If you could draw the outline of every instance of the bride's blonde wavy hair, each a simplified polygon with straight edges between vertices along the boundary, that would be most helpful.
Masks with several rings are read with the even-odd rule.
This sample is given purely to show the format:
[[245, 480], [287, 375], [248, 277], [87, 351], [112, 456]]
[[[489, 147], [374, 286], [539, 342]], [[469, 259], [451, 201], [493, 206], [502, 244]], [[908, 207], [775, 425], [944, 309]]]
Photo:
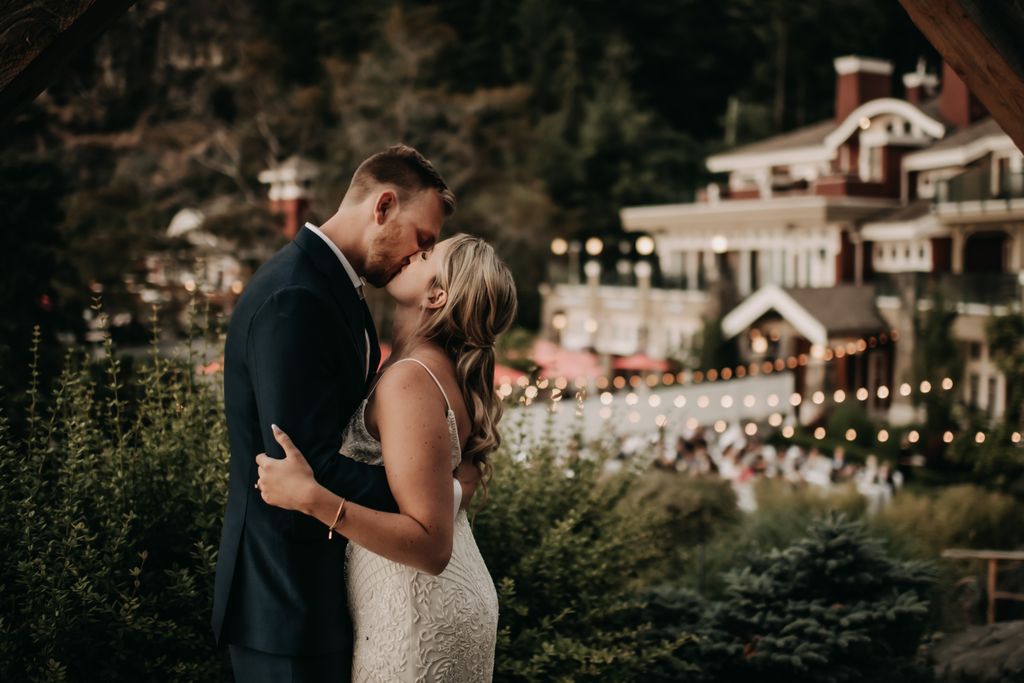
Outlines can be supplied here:
[[501, 440], [497, 427], [503, 412], [503, 405], [494, 388], [496, 338], [510, 327], [515, 318], [518, 304], [514, 281], [509, 269], [497, 256], [492, 246], [480, 238], [465, 234], [459, 234], [451, 238], [444, 260], [431, 287], [443, 290], [448, 295], [445, 304], [437, 309], [428, 309], [411, 338], [420, 341], [430, 341], [439, 345], [454, 362], [456, 376], [468, 413], [471, 431], [462, 454], [480, 467], [485, 490], [490, 471], [489, 455], [499, 447]]

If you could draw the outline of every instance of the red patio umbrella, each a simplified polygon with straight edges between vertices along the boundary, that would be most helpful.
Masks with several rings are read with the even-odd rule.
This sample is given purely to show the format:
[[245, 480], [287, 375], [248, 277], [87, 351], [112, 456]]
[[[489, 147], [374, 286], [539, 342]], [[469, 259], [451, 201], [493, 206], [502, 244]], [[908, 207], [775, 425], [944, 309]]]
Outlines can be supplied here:
[[666, 372], [670, 370], [670, 365], [668, 361], [661, 359], [652, 358], [642, 353], [637, 353], [629, 356], [617, 358], [613, 361], [613, 367], [615, 370], [649, 372]]

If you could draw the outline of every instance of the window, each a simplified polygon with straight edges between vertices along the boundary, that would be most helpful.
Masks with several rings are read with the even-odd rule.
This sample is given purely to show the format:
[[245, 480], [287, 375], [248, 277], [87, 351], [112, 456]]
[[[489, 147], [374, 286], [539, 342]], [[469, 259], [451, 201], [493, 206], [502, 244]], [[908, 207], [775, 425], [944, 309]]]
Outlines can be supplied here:
[[977, 408], [980, 389], [980, 376], [976, 373], [970, 373], [969, 378], [968, 393], [967, 402], [969, 407], [973, 409]]

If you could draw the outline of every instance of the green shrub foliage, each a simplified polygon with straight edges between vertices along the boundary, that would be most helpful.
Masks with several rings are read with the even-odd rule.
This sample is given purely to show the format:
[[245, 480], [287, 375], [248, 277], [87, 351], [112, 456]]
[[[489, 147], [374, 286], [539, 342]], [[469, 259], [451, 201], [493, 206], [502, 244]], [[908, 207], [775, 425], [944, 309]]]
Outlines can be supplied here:
[[108, 341], [104, 366], [96, 375], [84, 354], [68, 353], [64, 370], [51, 389], [44, 391], [34, 379], [29, 390], [25, 433], [14, 434], [7, 416], [0, 417], [0, 541], [6, 555], [0, 569], [0, 679], [10, 681], [225, 680], [227, 660], [216, 653], [208, 625], [215, 558], [226, 490], [226, 433], [215, 386], [194, 382], [190, 361], [172, 362], [155, 356], [127, 388]]
[[837, 514], [811, 523], [806, 536], [786, 548], [757, 555], [748, 566], [727, 574], [725, 594], [719, 601], [706, 602], [691, 592], [663, 590], [649, 596], [657, 636], [664, 638], [677, 634], [691, 634], [669, 662], [652, 667], [651, 680], [706, 681], [900, 681], [927, 680], [927, 673], [915, 666], [913, 659], [929, 616], [926, 596], [934, 578], [930, 567], [917, 561], [898, 561], [889, 555], [880, 541], [869, 536], [862, 525]]
[[635, 477], [629, 473], [608, 477], [601, 474], [607, 455], [597, 453], [581, 454], [571, 447], [576, 441], [546, 435], [530, 445], [522, 428], [507, 428], [507, 443], [494, 458], [494, 477], [489, 488], [489, 498], [475, 518], [475, 536], [500, 594], [499, 638], [495, 674], [496, 681], [633, 681], [648, 663], [667, 656], [673, 647], [652, 636], [637, 588], [664, 556], [665, 545], [655, 532], [661, 519], [655, 510], [633, 504], [625, 497]]

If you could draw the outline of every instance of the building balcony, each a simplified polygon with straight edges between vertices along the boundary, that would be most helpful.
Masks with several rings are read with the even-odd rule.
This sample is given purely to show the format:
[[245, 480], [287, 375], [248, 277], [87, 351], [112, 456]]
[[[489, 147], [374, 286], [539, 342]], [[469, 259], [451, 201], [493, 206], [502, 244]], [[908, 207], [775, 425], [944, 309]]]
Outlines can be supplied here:
[[974, 224], [986, 222], [1024, 219], [1024, 173], [1004, 171], [993, 175], [988, 166], [971, 170], [937, 184], [934, 200], [936, 214], [945, 224]]
[[877, 297], [904, 299], [911, 291], [915, 300], [919, 302], [927, 301], [937, 292], [947, 301], [959, 307], [977, 306], [994, 307], [998, 306], [1019, 307], [1024, 297], [1024, 285], [1018, 273], [904, 273], [884, 274], [878, 273], [874, 281]]

